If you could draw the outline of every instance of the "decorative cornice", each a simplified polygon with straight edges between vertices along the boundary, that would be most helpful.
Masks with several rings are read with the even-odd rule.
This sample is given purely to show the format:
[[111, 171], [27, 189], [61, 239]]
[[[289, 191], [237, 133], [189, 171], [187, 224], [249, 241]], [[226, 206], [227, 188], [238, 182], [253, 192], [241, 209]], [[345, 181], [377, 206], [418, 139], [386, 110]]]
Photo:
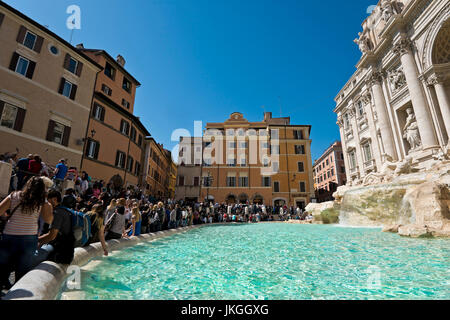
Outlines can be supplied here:
[[433, 86], [437, 84], [442, 84], [446, 81], [447, 77], [446, 75], [442, 74], [433, 73], [433, 74], [426, 79], [426, 84], [429, 86]]

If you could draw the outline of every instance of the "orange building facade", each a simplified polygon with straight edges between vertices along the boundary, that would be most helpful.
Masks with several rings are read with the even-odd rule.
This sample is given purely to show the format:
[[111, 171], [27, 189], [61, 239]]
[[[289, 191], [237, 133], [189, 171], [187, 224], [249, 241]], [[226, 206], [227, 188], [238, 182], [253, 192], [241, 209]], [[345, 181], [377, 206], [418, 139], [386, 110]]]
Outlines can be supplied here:
[[118, 175], [123, 179], [125, 187], [131, 186], [143, 187], [143, 164], [145, 160], [145, 140], [150, 134], [137, 117], [133, 114], [136, 90], [141, 84], [124, 68], [125, 60], [120, 55], [114, 60], [105, 50], [86, 49], [80, 44], [78, 48], [104, 68], [102, 72], [98, 75], [95, 87], [88, 127], [86, 135], [82, 166], [82, 170], [87, 172], [94, 180], [104, 180], [107, 184], [113, 176]]
[[303, 208], [314, 198], [314, 190], [312, 174], [311, 145], [310, 135], [311, 125], [290, 125], [290, 117], [282, 118], [272, 118], [272, 113], [266, 112], [262, 121], [258, 122], [248, 122], [241, 113], [236, 112], [231, 115], [229, 119], [221, 123], [208, 123], [203, 138], [204, 148], [201, 175], [201, 199], [222, 203], [262, 203], [273, 206], [285, 205]]
[[314, 187], [316, 191], [316, 195], [319, 202], [328, 201], [332, 201], [332, 193], [335, 192], [337, 187], [346, 184], [346, 176], [344, 158], [341, 141], [336, 141], [324, 152], [320, 158], [316, 160], [313, 167]]

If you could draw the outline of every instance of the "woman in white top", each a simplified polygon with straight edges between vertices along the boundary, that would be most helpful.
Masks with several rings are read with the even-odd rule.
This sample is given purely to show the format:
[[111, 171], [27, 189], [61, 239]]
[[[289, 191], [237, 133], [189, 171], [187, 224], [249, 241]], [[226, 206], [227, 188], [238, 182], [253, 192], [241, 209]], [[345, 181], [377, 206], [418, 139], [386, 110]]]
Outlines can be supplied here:
[[16, 268], [16, 282], [34, 267], [35, 259], [35, 254], [38, 247], [38, 221], [40, 216], [46, 223], [51, 224], [53, 220], [53, 209], [51, 204], [47, 202], [46, 197], [47, 187], [44, 180], [48, 178], [32, 177], [27, 183], [23, 191], [13, 192], [0, 203], [0, 216], [5, 216], [7, 211], [10, 210], [10, 217], [5, 227], [0, 245], [0, 280], [2, 287], [6, 287], [10, 286], [8, 278], [12, 271], [12, 266]]

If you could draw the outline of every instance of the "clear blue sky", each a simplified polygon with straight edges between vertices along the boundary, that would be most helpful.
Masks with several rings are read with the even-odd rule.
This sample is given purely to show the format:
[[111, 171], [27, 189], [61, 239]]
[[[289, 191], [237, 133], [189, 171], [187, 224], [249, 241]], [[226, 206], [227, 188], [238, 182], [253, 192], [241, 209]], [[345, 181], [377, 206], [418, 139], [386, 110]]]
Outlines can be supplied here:
[[171, 150], [177, 143], [171, 141], [172, 130], [184, 127], [193, 133], [194, 121], [223, 122], [232, 112], [239, 111], [250, 121], [260, 121], [263, 116], [263, 110], [272, 111], [274, 116], [284, 116], [290, 116], [292, 124], [312, 124], [312, 156], [314, 161], [333, 142], [340, 138], [336, 121], [334, 97], [354, 72], [360, 53], [353, 41], [361, 30], [361, 24], [368, 15], [366, 10], [378, 0], [321, 1], [283, 0], [126, 0], [5, 0], [9, 4], [69, 41], [71, 32], [66, 28], [67, 6], [75, 4], [81, 8], [81, 29], [74, 32], [72, 44], [84, 43], [86, 48], [105, 49], [115, 58], [120, 53], [127, 61], [126, 68], [142, 85], [137, 92], [135, 111], [155, 139]]

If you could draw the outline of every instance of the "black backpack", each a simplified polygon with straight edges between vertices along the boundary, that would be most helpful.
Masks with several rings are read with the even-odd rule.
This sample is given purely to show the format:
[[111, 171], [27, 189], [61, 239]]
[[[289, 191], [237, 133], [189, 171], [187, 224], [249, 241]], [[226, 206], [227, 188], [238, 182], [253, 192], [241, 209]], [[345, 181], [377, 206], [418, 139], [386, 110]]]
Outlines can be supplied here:
[[57, 263], [64, 264], [71, 264], [74, 258], [75, 242], [74, 230], [72, 214], [70, 211], [64, 208], [60, 208], [66, 211], [70, 216], [71, 227], [68, 235], [64, 235], [59, 231], [58, 236], [52, 244], [54, 247], [54, 252], [53, 257], [51, 260]]

